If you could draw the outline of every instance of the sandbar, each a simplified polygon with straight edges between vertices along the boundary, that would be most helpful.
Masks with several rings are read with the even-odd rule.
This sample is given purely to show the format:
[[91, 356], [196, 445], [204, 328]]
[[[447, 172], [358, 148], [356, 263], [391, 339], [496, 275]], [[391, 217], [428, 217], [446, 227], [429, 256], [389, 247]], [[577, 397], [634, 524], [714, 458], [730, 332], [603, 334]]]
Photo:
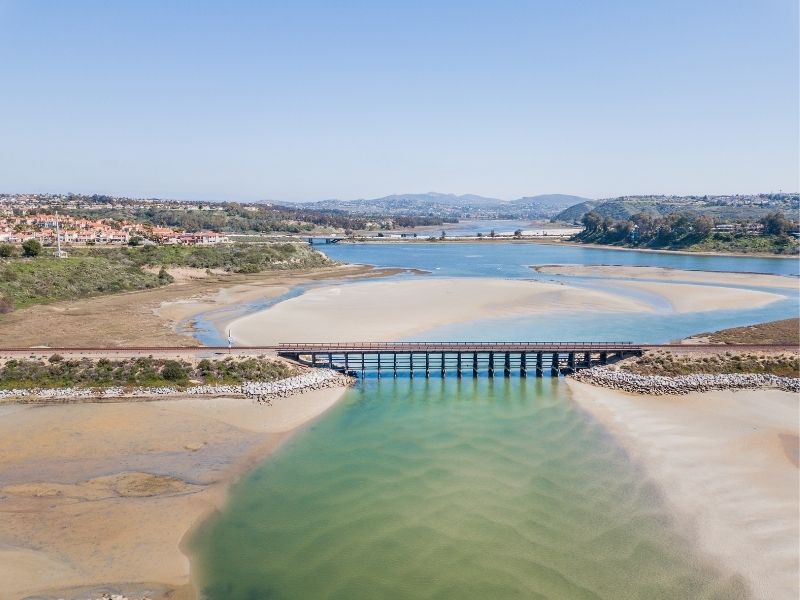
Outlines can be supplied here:
[[597, 277], [619, 279], [643, 279], [667, 282], [713, 284], [784, 289], [800, 289], [800, 278], [796, 277], [766, 274], [684, 270], [660, 267], [609, 265], [542, 265], [532, 267], [535, 271], [543, 273], [585, 277]]
[[604, 291], [526, 280], [452, 278], [433, 279], [426, 278], [327, 286], [310, 290], [298, 297], [287, 300], [269, 309], [234, 320], [228, 327], [236, 341], [243, 344], [270, 344], [289, 341], [340, 341], [383, 340], [401, 338], [439, 326], [478, 319], [550, 312], [588, 310], [610, 312], [652, 310], [649, 305], [638, 300]]
[[700, 548], [747, 578], [755, 597], [774, 599], [796, 599], [800, 593], [798, 586], [800, 523], [798, 517], [799, 490], [798, 451], [800, 412], [797, 395], [774, 390], [718, 391], [675, 396], [635, 395], [568, 380], [574, 400], [604, 423], [626, 448], [634, 460], [641, 461], [651, 476], [660, 483], [667, 500], [695, 533]]

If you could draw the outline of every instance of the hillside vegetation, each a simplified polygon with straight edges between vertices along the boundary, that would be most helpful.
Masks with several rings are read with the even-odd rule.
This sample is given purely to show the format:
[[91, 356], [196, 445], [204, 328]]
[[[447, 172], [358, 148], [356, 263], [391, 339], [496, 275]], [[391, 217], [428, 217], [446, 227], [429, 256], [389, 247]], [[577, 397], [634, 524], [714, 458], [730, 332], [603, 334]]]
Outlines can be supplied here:
[[769, 374], [785, 377], [800, 377], [800, 355], [793, 353], [769, 354], [745, 352], [729, 352], [700, 355], [693, 353], [682, 354], [665, 351], [647, 352], [644, 356], [620, 363], [620, 369], [642, 375], [677, 376], [695, 374], [734, 374], [738, 373]]
[[0, 258], [0, 313], [33, 305], [100, 295], [153, 288], [173, 281], [164, 268], [158, 275], [142, 270], [144, 266], [164, 267], [181, 266], [205, 269], [218, 269], [238, 273], [256, 273], [264, 271], [309, 268], [332, 264], [325, 256], [305, 244], [283, 243], [279, 244], [239, 244], [216, 246], [156, 246], [70, 249], [70, 258], [57, 259], [49, 256]]
[[602, 217], [617, 220], [629, 219], [635, 215], [646, 215], [656, 218], [678, 213], [696, 217], [704, 214], [718, 222], [757, 221], [772, 212], [779, 211], [794, 215], [800, 207], [800, 196], [796, 194], [759, 194], [745, 197], [729, 196], [688, 196], [684, 197], [664, 196], [627, 196], [598, 201], [585, 201], [566, 208], [554, 217], [553, 221], [561, 221], [579, 223], [586, 214], [591, 211]]
[[622, 219], [602, 216], [593, 210], [584, 215], [581, 221], [585, 229], [570, 239], [580, 242], [638, 248], [696, 251], [704, 251], [793, 255], [800, 250], [799, 240], [788, 233], [797, 226], [779, 212], [769, 213], [758, 222], [742, 225], [731, 231], [715, 231], [716, 221], [707, 215], [696, 215], [684, 213], [672, 213], [662, 217], [641, 213]]
[[785, 344], [800, 347], [800, 317], [726, 329], [709, 333], [700, 333], [689, 338], [710, 343], [728, 344], [732, 345], [741, 344]]

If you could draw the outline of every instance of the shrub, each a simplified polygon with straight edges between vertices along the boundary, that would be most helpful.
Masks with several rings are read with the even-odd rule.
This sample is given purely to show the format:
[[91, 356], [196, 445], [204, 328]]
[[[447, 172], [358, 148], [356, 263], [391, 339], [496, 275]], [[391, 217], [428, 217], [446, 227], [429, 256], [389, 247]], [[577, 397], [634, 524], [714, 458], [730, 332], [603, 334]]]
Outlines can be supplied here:
[[0, 258], [9, 258], [13, 256], [14, 252], [14, 247], [10, 244], [4, 243], [0, 245]]
[[188, 378], [187, 374], [180, 363], [177, 361], [169, 360], [165, 362], [160, 375], [165, 379], [171, 381], [176, 381]]
[[62, 361], [63, 361], [63, 356], [60, 356], [62, 355], [56, 353], [56, 354], [51, 355], [48, 359], [50, 363], [58, 363]]
[[6, 314], [12, 312], [14, 309], [14, 305], [11, 299], [3, 295], [0, 295], [0, 314]]
[[40, 255], [42, 251], [42, 245], [38, 240], [34, 239], [30, 239], [23, 242], [22, 247], [24, 256], [30, 257], [34, 257]]
[[174, 281], [173, 276], [169, 274], [164, 266], [161, 267], [158, 273], [158, 278], [160, 283], [170, 283]]

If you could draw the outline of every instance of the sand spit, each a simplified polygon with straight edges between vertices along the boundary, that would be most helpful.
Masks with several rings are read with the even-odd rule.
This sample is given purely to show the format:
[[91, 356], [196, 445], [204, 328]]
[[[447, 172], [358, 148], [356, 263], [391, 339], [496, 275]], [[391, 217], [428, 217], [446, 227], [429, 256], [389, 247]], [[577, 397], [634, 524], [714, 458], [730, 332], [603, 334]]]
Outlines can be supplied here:
[[0, 406], [0, 600], [17, 600], [24, 597], [78, 599], [99, 598], [103, 594], [121, 594], [133, 600], [143, 598], [179, 600], [193, 598], [188, 559], [179, 549], [186, 532], [224, 502], [226, 488], [240, 473], [262, 459], [294, 430], [329, 409], [347, 390], [336, 386], [273, 399], [269, 407], [249, 398], [215, 398], [191, 397], [149, 402], [77, 403], [44, 405], [6, 404]]
[[542, 265], [532, 267], [535, 271], [543, 273], [575, 276], [620, 279], [642, 279], [668, 282], [731, 285], [784, 289], [800, 289], [800, 278], [764, 274], [682, 270], [661, 267], [607, 265]]
[[799, 594], [797, 573], [800, 566], [798, 509], [800, 482], [797, 465], [799, 408], [797, 394], [775, 390], [722, 391], [694, 392], [683, 395], [639, 395], [595, 386], [569, 379], [568, 383], [575, 401], [597, 417], [620, 439], [635, 460], [641, 460], [651, 475], [660, 482], [669, 502], [696, 532], [700, 548], [747, 578], [756, 598], [774, 600], [794, 600]]

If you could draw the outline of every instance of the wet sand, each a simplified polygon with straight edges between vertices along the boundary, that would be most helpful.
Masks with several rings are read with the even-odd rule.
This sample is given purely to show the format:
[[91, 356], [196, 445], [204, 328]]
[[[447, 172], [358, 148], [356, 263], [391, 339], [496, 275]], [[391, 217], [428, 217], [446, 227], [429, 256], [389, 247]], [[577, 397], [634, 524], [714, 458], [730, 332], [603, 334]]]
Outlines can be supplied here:
[[290, 433], [331, 407], [344, 394], [344, 388], [332, 388], [273, 400], [271, 407], [248, 400], [231, 398], [46, 406], [0, 405], [0, 600], [13, 599], [35, 594], [43, 598], [86, 598], [107, 590], [160, 598], [193, 598], [189, 560], [181, 550], [181, 541], [189, 530], [223, 503], [227, 486], [245, 470], [275, 449]]
[[784, 289], [800, 289], [800, 278], [765, 274], [700, 271], [685, 270], [657, 267], [608, 265], [545, 265], [533, 267], [536, 272], [574, 276], [620, 279], [643, 279], [667, 282], [713, 284]]
[[398, 339], [443, 325], [485, 318], [571, 310], [646, 311], [651, 309], [646, 303], [602, 291], [595, 291], [558, 284], [519, 280], [485, 279], [424, 279], [419, 280], [377, 281], [356, 285], [328, 286], [311, 290], [301, 296], [283, 302], [267, 311], [258, 312], [233, 321], [229, 326], [235, 341], [244, 344], [262, 344], [292, 341], [352, 341]]
[[[237, 342], [243, 344], [270, 344], [291, 341], [376, 341], [403, 338], [441, 326], [489, 318], [570, 311], [613, 312], [647, 312], [655, 310], [654, 305], [612, 289], [594, 289], [540, 281], [479, 278], [421, 278], [401, 281], [373, 281], [356, 285], [337, 285], [315, 288], [298, 297], [287, 300], [268, 310], [244, 316], [226, 324]], [[614, 282], [617, 288], [645, 291], [671, 304], [676, 312], [683, 312], [756, 307], [782, 299], [782, 295], [757, 291], [672, 283]]]
[[598, 418], [615, 434], [634, 459], [642, 462], [650, 475], [658, 482], [675, 510], [696, 533], [701, 549], [747, 579], [756, 597], [770, 600], [795, 599], [800, 593], [798, 582], [800, 525], [798, 515], [800, 480], [798, 468], [800, 409], [796, 394], [772, 390], [704, 392], [680, 396], [652, 396], [628, 394], [569, 380], [569, 387], [576, 402]]

